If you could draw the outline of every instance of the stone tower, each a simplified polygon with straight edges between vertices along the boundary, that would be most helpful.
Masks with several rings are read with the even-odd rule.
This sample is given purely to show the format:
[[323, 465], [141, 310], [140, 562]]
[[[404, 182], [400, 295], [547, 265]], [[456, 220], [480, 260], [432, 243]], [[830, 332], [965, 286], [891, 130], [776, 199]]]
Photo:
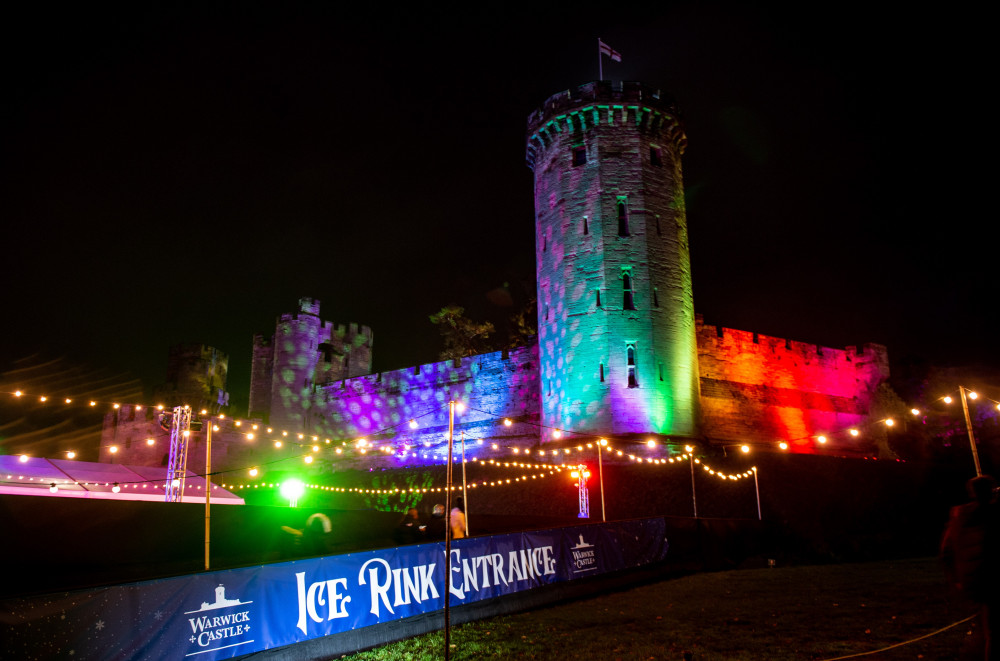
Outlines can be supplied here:
[[657, 90], [638, 84], [600, 81], [554, 95], [528, 118], [527, 164], [534, 171], [540, 370], [543, 440], [551, 440], [554, 428], [600, 433], [693, 436], [698, 433], [699, 376], [689, 254], [680, 159], [687, 141], [673, 102]]

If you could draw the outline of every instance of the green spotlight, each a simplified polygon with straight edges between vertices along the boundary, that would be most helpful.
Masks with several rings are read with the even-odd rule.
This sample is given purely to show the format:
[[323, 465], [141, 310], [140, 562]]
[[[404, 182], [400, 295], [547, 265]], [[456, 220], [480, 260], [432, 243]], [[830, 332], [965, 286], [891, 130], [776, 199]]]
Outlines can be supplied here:
[[281, 483], [280, 492], [283, 497], [288, 499], [290, 507], [297, 507], [297, 500], [303, 495], [305, 487], [303, 483], [298, 479], [292, 478]]

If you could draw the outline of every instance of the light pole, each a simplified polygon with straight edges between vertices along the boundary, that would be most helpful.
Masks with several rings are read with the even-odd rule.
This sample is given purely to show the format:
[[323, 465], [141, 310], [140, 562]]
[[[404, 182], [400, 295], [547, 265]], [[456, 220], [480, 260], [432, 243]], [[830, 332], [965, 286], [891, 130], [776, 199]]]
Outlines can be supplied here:
[[760, 501], [759, 489], [758, 474], [757, 467], [755, 466], [751, 468], [754, 478], [757, 504], [758, 514], [758, 519], [762, 520], [761, 506]]
[[604, 489], [603, 480], [602, 453], [602, 448], [607, 445], [607, 440], [602, 438], [598, 443], [599, 474], [599, 481], [601, 500], [602, 522], [606, 522]]
[[468, 514], [469, 506], [467, 494], [466, 466], [464, 433], [464, 429], [461, 433], [462, 471], [462, 475], [463, 483], [462, 487], [463, 493], [463, 501], [465, 509], [465, 535], [468, 537], [469, 533]]
[[205, 570], [210, 570], [210, 500], [211, 484], [210, 480], [211, 474], [211, 453], [212, 431], [213, 421], [211, 416], [209, 416], [206, 437], [206, 458], [205, 479], [206, 483], [205, 506], [205, 537], [204, 560]]
[[696, 497], [695, 480], [694, 461], [693, 452], [694, 448], [688, 444], [685, 449], [688, 455], [690, 466], [692, 490], [693, 512], [694, 518], [698, 518]]
[[[966, 394], [967, 389], [962, 386], [959, 387], [963, 407], [964, 417], [975, 466], [977, 478], [982, 475], [975, 438], [973, 432]], [[976, 395], [973, 391], [969, 391], [971, 397], [975, 399]]]
[[450, 400], [449, 405], [448, 446], [446, 476], [446, 542], [444, 567], [445, 575], [444, 599], [445, 637], [445, 657], [446, 661], [450, 659], [450, 598], [451, 576], [450, 557], [452, 536], [451, 523], [453, 472], [452, 468], [454, 419], [456, 400]]

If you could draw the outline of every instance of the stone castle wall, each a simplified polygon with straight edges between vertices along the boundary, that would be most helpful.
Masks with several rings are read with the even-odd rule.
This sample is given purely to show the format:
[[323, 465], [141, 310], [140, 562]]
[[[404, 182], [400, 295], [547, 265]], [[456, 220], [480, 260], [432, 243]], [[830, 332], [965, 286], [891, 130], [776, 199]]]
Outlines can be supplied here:
[[714, 441], [773, 443], [784, 440], [796, 451], [807, 451], [814, 446], [816, 435], [826, 435], [834, 446], [850, 442], [843, 434], [849, 428], [863, 424], [876, 388], [890, 376], [886, 348], [876, 344], [835, 349], [704, 324], [699, 317], [697, 331], [704, 434]]
[[341, 324], [320, 320], [320, 301], [309, 298], [302, 298], [297, 312], [281, 315], [277, 320], [273, 337], [254, 336], [250, 408], [251, 416], [259, 416], [272, 425], [297, 429], [306, 424], [305, 414], [310, 406], [314, 387], [371, 372], [373, 335], [371, 329], [360, 324]]
[[[317, 388], [306, 421], [307, 434], [326, 434], [349, 439], [367, 437], [375, 441], [391, 442], [398, 452], [408, 445], [411, 449], [440, 454], [445, 448], [448, 429], [448, 401], [462, 401], [467, 409], [455, 419], [455, 435], [491, 443], [516, 441], [529, 445], [537, 442], [539, 436], [538, 351], [536, 346], [520, 348], [510, 353], [498, 352], [347, 379]], [[509, 426], [504, 424], [505, 419], [512, 421]]]
[[[526, 447], [539, 443], [538, 352], [535, 346], [504, 352], [498, 352], [356, 377], [316, 387], [310, 395], [309, 405], [286, 417], [302, 419], [303, 426], [283, 427], [256, 420], [214, 419], [220, 430], [213, 433], [212, 471], [239, 471], [286, 457], [291, 463], [280, 462], [279, 466], [293, 467], [300, 472], [337, 470], [371, 466], [390, 467], [439, 463], [447, 458], [449, 400], [463, 401], [466, 409], [455, 416], [454, 436], [457, 450], [464, 434], [469, 456], [505, 456], [510, 445]], [[124, 406], [105, 417], [100, 461], [140, 465], [165, 465], [169, 450], [169, 431], [160, 424], [160, 411]], [[188, 440], [188, 469], [198, 473], [204, 468], [206, 435], [197, 422]], [[315, 463], [307, 467], [299, 459], [315, 443], [320, 449]], [[366, 439], [366, 455], [359, 455], [357, 441]], [[352, 447], [340, 456], [335, 451], [345, 443]], [[283, 440], [283, 448], [276, 448], [273, 440]], [[257, 425], [253, 440], [246, 436]]]

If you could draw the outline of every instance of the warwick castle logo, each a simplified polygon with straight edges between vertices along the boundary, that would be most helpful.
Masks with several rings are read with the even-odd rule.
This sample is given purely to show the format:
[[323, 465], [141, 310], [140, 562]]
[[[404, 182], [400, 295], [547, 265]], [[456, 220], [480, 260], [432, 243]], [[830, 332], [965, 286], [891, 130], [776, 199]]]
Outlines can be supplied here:
[[[221, 649], [252, 643], [254, 639], [243, 639], [249, 637], [251, 629], [250, 610], [239, 608], [254, 603], [250, 601], [244, 602], [238, 599], [228, 599], [225, 594], [225, 586], [221, 584], [215, 589], [215, 602], [202, 602], [200, 609], [184, 613], [193, 617], [187, 618], [191, 628], [191, 635], [188, 641], [193, 645], [197, 645], [197, 649], [185, 655], [190, 656]], [[211, 611], [227, 611], [214, 613]]]
[[593, 544], [588, 544], [584, 539], [583, 534], [580, 534], [578, 543], [571, 548], [573, 569], [573, 573], [581, 573], [597, 569], [597, 562], [596, 549]]

